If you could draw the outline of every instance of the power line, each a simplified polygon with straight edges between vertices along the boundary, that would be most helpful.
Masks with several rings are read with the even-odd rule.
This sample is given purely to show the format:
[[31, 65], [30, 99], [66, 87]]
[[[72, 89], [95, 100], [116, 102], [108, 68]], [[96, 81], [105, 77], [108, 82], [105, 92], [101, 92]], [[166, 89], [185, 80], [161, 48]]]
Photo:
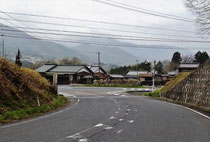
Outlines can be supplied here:
[[[93, 38], [102, 38], [111, 39], [126, 40], [136, 40], [138, 41], [142, 39], [142, 38], [149, 39], [155, 39], [168, 40], [172, 40], [176, 41], [181, 39], [174, 39], [162, 38], [150, 37], [140, 36], [142, 37], [138, 36], [128, 36], [118, 35], [112, 36], [114, 35], [110, 36], [105, 36], [105, 34], [102, 34], [99, 36], [88, 35], [68, 34], [55, 33], [49, 32], [38, 32], [28, 31], [28, 33], [34, 33], [48, 35], [54, 35], [65, 36], [78, 37]], [[0, 28], [1, 31], [12, 32], [23, 32], [18, 30], [3, 29]]]
[[[16, 19], [16, 21], [26, 22], [31, 23], [41, 24], [50, 25], [62, 26], [67, 27], [74, 27], [81, 28], [92, 29], [99, 30], [112, 31], [116, 31], [120, 32], [124, 30], [109, 29], [99, 28], [87, 26], [72, 25], [70, 24], [63, 24], [48, 22], [32, 21], [28, 20], [24, 20]], [[179, 32], [188, 33], [192, 33], [196, 34], [198, 33], [190, 31], [179, 29], [173, 29], [163, 28], [155, 27], [147, 26], [133, 25], [117, 24], [111, 24], [114, 25], [119, 25], [134, 27], [148, 29], [161, 30], [168, 31]], [[13, 21], [13, 19], [9, 19], [0, 17], [0, 19]]]
[[129, 5], [127, 4], [114, 1], [110, 0], [103, 0], [105, 1], [109, 1], [109, 2], [118, 4], [129, 7], [142, 10], [145, 11], [159, 14], [173, 17], [177, 18], [186, 19], [193, 21], [195, 21], [195, 19], [192, 19], [185, 17], [175, 15], [164, 13], [151, 10], [150, 10], [143, 8], [138, 7]]
[[164, 15], [156, 14], [158, 13], [153, 13], [149, 12], [136, 9], [134, 9], [130, 7], [126, 7], [122, 5], [120, 5], [113, 3], [108, 2], [99, 0], [94, 0], [94, 1], [108, 5], [124, 9], [132, 11], [146, 14], [159, 17], [164, 18], [176, 20], [187, 22], [196, 22], [193, 20], [194, 21], [180, 18], [172, 17]]
[[[45, 31], [50, 32], [48, 31], [53, 32], [51, 31], [55, 32], [70, 33], [88, 34], [89, 35], [101, 35], [112, 36], [127, 37], [136, 37], [134, 36], [125, 35], [113, 34], [105, 34], [99, 33], [87, 32], [83, 32], [68, 30], [57, 30], [53, 29], [39, 28], [34, 28], [18, 27], [14, 27], [12, 28], [23, 29], [34, 29], [40, 31]], [[197, 38], [201, 39], [200, 37], [194, 36], [189, 36], [179, 35], [165, 34], [149, 33], [139, 32], [135, 32], [133, 33], [140, 34], [152, 35], [165, 36], [178, 37], [193, 38]], [[10, 28], [10, 26], [2, 25], [0, 25], [0, 27], [9, 28]], [[8, 29], [3, 29], [6, 30], [10, 30]], [[132, 32], [131, 30], [130, 32]]]
[[[57, 19], [62, 20], [78, 21], [83, 22], [95, 23], [100, 24], [107, 24], [111, 25], [126, 26], [135, 27], [139, 27], [139, 25], [127, 24], [118, 23], [110, 22], [103, 21], [93, 20], [81, 19], [73, 18], [65, 17], [51, 16], [47, 15], [31, 14], [23, 13], [3, 11], [1, 12], [0, 10], [0, 13], [5, 12], [3, 13], [7, 13], [13, 15], [29, 16], [43, 18]], [[189, 18], [183, 17], [184, 19], [188, 19]]]
[[[29, 28], [29, 29], [33, 29], [31, 27], [26, 24], [22, 22], [17, 20], [17, 19], [12, 16], [11, 16], [7, 13], [0, 10], [0, 13], [2, 13], [7, 16], [11, 18], [15, 21]], [[10, 23], [11, 23], [9, 20], [5, 19], [4, 20], [6, 21]], [[12, 25], [15, 25], [16, 26], [13, 22]], [[39, 37], [39, 36], [38, 35], [38, 37]], [[41, 38], [41, 37], [40, 36], [40, 38]]]
[[[65, 42], [76, 43], [89, 44], [94, 45], [107, 46], [122, 47], [138, 47], [140, 46], [132, 45], [126, 45], [116, 44], [112, 44], [100, 43], [93, 41], [89, 42], [91, 41], [80, 40], [74, 41], [76, 40], [67, 40], [69, 39], [65, 40], [60, 38], [53, 38], [55, 39], [50, 39], [51, 41], [60, 42]], [[201, 41], [185, 40], [169, 40], [153, 39], [146, 39], [142, 38], [141, 41], [153, 41], [158, 42], [156, 41], [163, 42], [188, 42], [192, 43], [190, 42], [201, 43], [210, 43], [210, 41]], [[20, 36], [16, 34], [16, 36], [12, 35], [5, 34], [4, 36], [6, 37], [19, 38], [28, 39], [41, 40], [43, 40], [38, 38], [25, 36], [20, 35]], [[178, 49], [176, 48], [168, 48], [171, 49]], [[46, 38], [45, 38], [44, 40], [50, 40]], [[160, 48], [163, 49], [168, 49], [166, 48]], [[191, 48], [187, 48], [185, 49], [189, 49]]]

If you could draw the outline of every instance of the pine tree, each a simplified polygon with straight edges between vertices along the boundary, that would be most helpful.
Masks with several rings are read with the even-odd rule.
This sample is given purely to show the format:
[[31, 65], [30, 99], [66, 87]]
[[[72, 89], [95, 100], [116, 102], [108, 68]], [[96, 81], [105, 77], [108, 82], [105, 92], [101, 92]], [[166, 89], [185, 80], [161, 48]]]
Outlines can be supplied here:
[[182, 60], [181, 55], [179, 52], [175, 52], [173, 55], [172, 60], [170, 64], [170, 70], [174, 70], [178, 69], [179, 66]]
[[157, 64], [156, 66], [155, 64], [155, 69], [159, 74], [163, 73], [163, 64], [160, 60]]
[[202, 52], [198, 51], [195, 55], [195, 62], [197, 62], [201, 64], [204, 63], [208, 58], [209, 60], [209, 56], [207, 52]]
[[22, 57], [19, 47], [18, 49], [18, 53], [17, 51], [15, 63], [16, 64], [21, 67], [22, 65], [22, 63], [20, 59], [22, 58]]
[[173, 55], [172, 60], [172, 62], [179, 64], [180, 64], [182, 60], [181, 55], [179, 52], [175, 52]]

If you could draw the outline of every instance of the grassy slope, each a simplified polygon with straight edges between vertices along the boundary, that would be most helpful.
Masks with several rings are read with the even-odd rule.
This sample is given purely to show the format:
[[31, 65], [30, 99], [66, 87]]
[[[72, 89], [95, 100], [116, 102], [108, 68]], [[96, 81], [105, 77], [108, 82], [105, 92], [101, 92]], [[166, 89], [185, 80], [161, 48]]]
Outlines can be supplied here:
[[[15, 120], [19, 119], [28, 118], [28, 117], [36, 115], [58, 107], [67, 102], [67, 100], [63, 97], [57, 97], [57, 96], [54, 92], [52, 87], [48, 81], [44, 78], [39, 75], [40, 74], [35, 71], [27, 68], [21, 68], [16, 65], [12, 63], [9, 63], [5, 60], [0, 58], [0, 123], [9, 121], [15, 119]], [[42, 107], [38, 107], [37, 98], [39, 99], [41, 106]]]
[[161, 88], [153, 92], [145, 93], [146, 96], [156, 97], [160, 97], [160, 94], [162, 94], [168, 91], [173, 88], [185, 78], [191, 73], [189, 72], [185, 73], [180, 73], [175, 76]]
[[164, 93], [173, 88], [174, 87], [185, 78], [191, 73], [189, 72], [185, 73], [180, 73], [173, 77], [170, 81], [166, 83], [166, 85], [162, 87], [159, 91], [162, 93]]

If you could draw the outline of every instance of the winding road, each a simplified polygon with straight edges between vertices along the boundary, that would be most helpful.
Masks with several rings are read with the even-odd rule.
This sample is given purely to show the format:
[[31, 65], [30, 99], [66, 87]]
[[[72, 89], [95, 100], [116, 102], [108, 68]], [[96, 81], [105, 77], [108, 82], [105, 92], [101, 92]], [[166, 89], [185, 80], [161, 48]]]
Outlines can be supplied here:
[[210, 142], [210, 120], [192, 111], [181, 106], [161, 101], [151, 99], [147, 97], [130, 95], [124, 93], [126, 89], [120, 88], [107, 88], [81, 87], [59, 86], [59, 92], [71, 99], [70, 105], [63, 109], [34, 118], [7, 125], [0, 126], [0, 142]]

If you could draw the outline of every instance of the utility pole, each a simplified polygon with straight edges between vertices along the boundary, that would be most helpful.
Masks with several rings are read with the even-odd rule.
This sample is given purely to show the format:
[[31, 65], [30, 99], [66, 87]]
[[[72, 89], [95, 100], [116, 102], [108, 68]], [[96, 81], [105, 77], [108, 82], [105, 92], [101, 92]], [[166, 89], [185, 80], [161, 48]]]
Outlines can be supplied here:
[[99, 75], [99, 80], [100, 78], [100, 52], [97, 52], [98, 58], [98, 63]]
[[155, 85], [155, 69], [156, 61], [154, 60], [153, 73], [153, 80], [152, 91], [154, 91]]
[[2, 56], [4, 59], [5, 55], [4, 51], [5, 53], [4, 48], [4, 35], [3, 34], [1, 35], [2, 39]]
[[138, 61], [140, 60], [136, 60], [137, 66], [137, 81], [139, 81], [139, 80], [138, 77], [139, 79], [138, 69], [139, 71]]

